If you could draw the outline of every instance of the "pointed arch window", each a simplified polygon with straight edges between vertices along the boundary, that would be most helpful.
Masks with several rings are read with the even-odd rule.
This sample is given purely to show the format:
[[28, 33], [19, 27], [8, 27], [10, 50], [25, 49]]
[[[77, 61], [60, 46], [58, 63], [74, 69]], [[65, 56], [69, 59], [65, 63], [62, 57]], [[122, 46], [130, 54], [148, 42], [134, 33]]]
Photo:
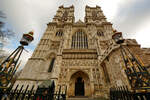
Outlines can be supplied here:
[[104, 36], [104, 34], [102, 30], [98, 30], [97, 33], [98, 36]]
[[51, 72], [54, 66], [55, 60], [55, 58], [52, 58], [52, 59], [49, 66], [48, 72]]
[[56, 32], [56, 36], [63, 36], [63, 32], [64, 31], [60, 30]]
[[71, 47], [77, 49], [87, 49], [88, 47], [88, 42], [87, 35], [81, 30], [77, 31], [72, 37], [72, 43]]

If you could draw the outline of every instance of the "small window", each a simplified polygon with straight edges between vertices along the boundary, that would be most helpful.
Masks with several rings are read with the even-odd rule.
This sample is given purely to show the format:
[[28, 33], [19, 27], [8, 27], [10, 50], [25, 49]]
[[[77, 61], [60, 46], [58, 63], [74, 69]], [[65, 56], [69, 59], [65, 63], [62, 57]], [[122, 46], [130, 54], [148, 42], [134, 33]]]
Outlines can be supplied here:
[[51, 72], [54, 66], [55, 58], [52, 58], [52, 59], [49, 66], [48, 72]]
[[57, 31], [56, 34], [56, 36], [63, 36], [63, 31]]
[[104, 36], [104, 33], [100, 30], [98, 30], [97, 33], [98, 36]]

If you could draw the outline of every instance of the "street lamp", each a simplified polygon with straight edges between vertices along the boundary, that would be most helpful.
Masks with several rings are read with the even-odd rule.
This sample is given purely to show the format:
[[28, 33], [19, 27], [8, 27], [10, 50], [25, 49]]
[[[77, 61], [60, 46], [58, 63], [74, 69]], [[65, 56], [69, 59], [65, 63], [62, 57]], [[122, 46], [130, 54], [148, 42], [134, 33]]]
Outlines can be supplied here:
[[125, 68], [125, 72], [127, 76], [132, 89], [134, 90], [138, 90], [139, 88], [139, 90], [144, 89], [150, 89], [150, 75], [147, 69], [139, 58], [138, 60], [126, 45], [126, 47], [121, 44], [124, 43], [124, 39], [122, 37], [122, 33], [120, 32], [114, 31], [115, 34], [112, 37], [112, 38], [115, 42], [116, 44], [120, 44], [120, 49], [121, 53], [124, 63]]
[[20, 39], [20, 44], [24, 46], [28, 46], [28, 44], [34, 40], [33, 35], [34, 33], [32, 31], [27, 34], [23, 34], [23, 36], [21, 40]]
[[33, 37], [33, 33], [32, 31], [26, 34], [23, 34], [23, 36], [21, 40], [20, 39], [20, 44], [22, 45], [18, 46], [18, 48], [9, 55], [0, 65], [0, 89], [7, 88], [8, 88], [8, 85], [12, 85], [11, 82], [12, 79], [14, 74], [15, 74], [17, 70], [20, 65], [20, 63], [18, 64], [19, 59], [24, 49], [24, 46], [28, 46], [30, 42], [31, 42], [35, 39]]

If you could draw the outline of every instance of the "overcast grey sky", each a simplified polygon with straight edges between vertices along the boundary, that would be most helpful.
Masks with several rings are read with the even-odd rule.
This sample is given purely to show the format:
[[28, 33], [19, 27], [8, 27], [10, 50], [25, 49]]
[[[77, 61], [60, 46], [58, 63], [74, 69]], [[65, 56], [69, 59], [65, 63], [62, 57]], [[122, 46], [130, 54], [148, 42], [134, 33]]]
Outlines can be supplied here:
[[[27, 57], [22, 58], [25, 63], [28, 57], [30, 57], [35, 47], [40, 39], [46, 28], [46, 24], [50, 21], [51, 21], [57, 10], [60, 5], [69, 6], [74, 5], [75, 7], [75, 15], [76, 21], [80, 19], [83, 20], [84, 18], [85, 10], [85, 6], [88, 5], [94, 7], [97, 5], [101, 7], [104, 13], [107, 18], [107, 20], [113, 23], [113, 27], [122, 32], [125, 38], [133, 38], [137, 39], [138, 43], [142, 45], [142, 47], [150, 47], [150, 5], [150, 0], [0, 0], [0, 10], [4, 12], [5, 13], [7, 17], [6, 21], [11, 27], [13, 31], [17, 34], [15, 38], [15, 40], [19, 41], [23, 33], [27, 32], [33, 29], [35, 33], [34, 37], [35, 37], [34, 43], [33, 41], [29, 49], [30, 53], [28, 54], [24, 53], [24, 57], [25, 55]], [[6, 49], [11, 51], [15, 48], [11, 47], [13, 48]], [[15, 41], [10, 40], [13, 45]], [[32, 45], [33, 48], [31, 48]]]

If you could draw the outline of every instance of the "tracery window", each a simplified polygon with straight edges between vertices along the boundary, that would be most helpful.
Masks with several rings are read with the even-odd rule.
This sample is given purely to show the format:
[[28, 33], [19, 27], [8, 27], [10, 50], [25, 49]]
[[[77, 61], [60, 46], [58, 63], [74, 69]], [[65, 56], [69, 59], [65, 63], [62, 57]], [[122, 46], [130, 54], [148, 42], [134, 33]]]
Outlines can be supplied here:
[[97, 33], [98, 36], [104, 36], [104, 34], [102, 30], [98, 30]]
[[54, 66], [55, 60], [55, 58], [52, 58], [52, 59], [49, 66], [48, 72], [51, 72]]
[[72, 37], [72, 43], [71, 47], [77, 49], [87, 49], [88, 47], [88, 42], [87, 35], [81, 30], [77, 31]]
[[64, 31], [60, 30], [56, 32], [56, 36], [63, 36], [63, 32]]

